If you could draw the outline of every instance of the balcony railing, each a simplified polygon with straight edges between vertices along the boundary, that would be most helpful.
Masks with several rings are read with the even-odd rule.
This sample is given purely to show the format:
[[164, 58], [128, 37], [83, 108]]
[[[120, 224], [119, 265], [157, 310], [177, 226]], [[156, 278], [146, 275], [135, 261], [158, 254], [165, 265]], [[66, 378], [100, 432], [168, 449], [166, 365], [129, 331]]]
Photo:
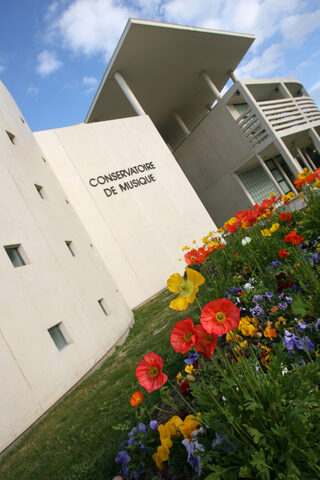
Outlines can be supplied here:
[[253, 110], [249, 108], [249, 109], [242, 114], [242, 115], [237, 118], [237, 122], [248, 139], [253, 146], [255, 146], [263, 142], [268, 136], [267, 132]]
[[298, 126], [301, 126], [307, 124], [311, 124], [310, 127], [315, 122], [320, 123], [320, 111], [310, 97], [304, 96], [305, 97], [290, 98], [286, 98], [278, 100], [263, 101], [257, 102], [272, 127], [278, 132]]

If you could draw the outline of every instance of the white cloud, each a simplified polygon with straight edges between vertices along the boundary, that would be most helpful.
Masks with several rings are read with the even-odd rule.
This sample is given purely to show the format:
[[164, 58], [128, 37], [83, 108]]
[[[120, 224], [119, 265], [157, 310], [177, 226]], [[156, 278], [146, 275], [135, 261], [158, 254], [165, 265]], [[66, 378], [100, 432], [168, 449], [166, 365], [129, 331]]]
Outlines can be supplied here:
[[34, 85], [32, 85], [28, 87], [27, 92], [29, 95], [33, 96], [37, 96], [39, 92], [39, 89], [38, 88], [33, 86]]
[[84, 53], [88, 55], [100, 53], [107, 55], [112, 53], [129, 17], [134, 11], [111, 0], [75, 0], [69, 6], [55, 22], [52, 27], [62, 38], [65, 47], [77, 53]]
[[320, 100], [320, 80], [319, 80], [308, 89], [309, 92], [312, 97], [316, 100]]
[[261, 55], [257, 55], [252, 58], [247, 64], [243, 65], [236, 69], [235, 75], [240, 78], [261, 78], [272, 73], [283, 64], [283, 59], [284, 53], [281, 49], [281, 45], [277, 44], [272, 44], [269, 48], [265, 49]]
[[281, 25], [281, 32], [284, 39], [292, 45], [301, 44], [306, 36], [311, 33], [318, 28], [320, 28], [320, 9], [311, 13], [305, 13], [298, 15], [291, 15], [284, 19]]
[[55, 53], [51, 52], [50, 53], [48, 50], [44, 50], [37, 56], [38, 64], [36, 68], [37, 71], [40, 75], [45, 76], [55, 71], [59, 68], [60, 68], [62, 64], [56, 57]]
[[2, 58], [0, 56], [0, 73], [2, 73], [5, 69], [6, 71], [6, 66]]
[[95, 90], [96, 87], [98, 83], [98, 81], [95, 77], [89, 76], [84, 76], [82, 80], [83, 85], [88, 88], [83, 92], [86, 93], [90, 93]]

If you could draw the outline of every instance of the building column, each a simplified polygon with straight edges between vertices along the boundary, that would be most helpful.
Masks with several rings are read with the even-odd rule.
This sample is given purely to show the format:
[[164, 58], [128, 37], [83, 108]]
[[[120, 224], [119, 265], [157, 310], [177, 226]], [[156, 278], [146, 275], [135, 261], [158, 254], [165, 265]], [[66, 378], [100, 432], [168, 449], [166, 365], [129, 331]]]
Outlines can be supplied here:
[[147, 115], [146, 114], [132, 91], [121, 74], [119, 73], [121, 72], [117, 72], [113, 75], [118, 84], [134, 110], [138, 116], [145, 115]]
[[302, 152], [299, 147], [295, 146], [297, 152], [299, 156], [302, 160], [308, 170], [311, 168], [312, 171], [313, 167], [314, 166], [311, 166], [306, 158]]
[[314, 170], [318, 169], [317, 168], [316, 166], [307, 152], [305, 152], [305, 155], [308, 161]]
[[181, 129], [185, 135], [185, 136], [189, 136], [191, 132], [190, 131], [179, 114], [174, 110], [171, 113], [173, 117], [174, 117]]
[[238, 81], [232, 70], [229, 70], [227, 73], [230, 79], [235, 83]]
[[261, 166], [265, 171], [270, 179], [274, 185], [276, 189], [280, 194], [284, 193], [275, 178], [259, 154], [255, 155], [258, 159], [259, 163]]
[[245, 194], [252, 205], [256, 205], [254, 204], [256, 203], [243, 183], [240, 178], [236, 173], [233, 173], [233, 176]]
[[315, 147], [319, 154], [320, 154], [320, 138], [315, 129], [313, 128], [312, 128], [308, 130], [308, 133]]
[[273, 142], [275, 146], [281, 155], [292, 171], [296, 177], [298, 173], [299, 173], [303, 171], [300, 165], [296, 159], [292, 156], [289, 150], [285, 144], [281, 139], [276, 138]]
[[281, 82], [279, 85], [279, 89], [282, 94], [284, 97], [285, 98], [292, 98], [292, 96], [290, 92], [284, 83]]
[[277, 166], [280, 171], [287, 182], [288, 186], [291, 186], [293, 192], [297, 194], [298, 194], [297, 190], [294, 185], [289, 178], [286, 173], [283, 169], [280, 164], [276, 158], [273, 158], [273, 160]]
[[219, 91], [209, 76], [206, 72], [207, 71], [202, 71], [200, 74], [207, 84], [208, 85], [216, 100], [220, 100], [222, 98], [220, 93]]

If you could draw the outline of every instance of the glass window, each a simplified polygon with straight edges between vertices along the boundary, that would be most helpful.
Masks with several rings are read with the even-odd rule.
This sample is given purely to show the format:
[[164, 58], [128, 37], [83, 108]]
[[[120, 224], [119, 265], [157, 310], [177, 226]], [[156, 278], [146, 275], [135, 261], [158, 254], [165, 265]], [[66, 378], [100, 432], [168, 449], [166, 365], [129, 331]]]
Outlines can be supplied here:
[[19, 245], [12, 245], [10, 246], [4, 246], [5, 249], [12, 263], [15, 268], [18, 267], [22, 266], [26, 264], [19, 250], [21, 246]]
[[62, 332], [60, 327], [62, 324], [60, 323], [48, 329], [48, 331], [57, 348], [59, 351], [63, 349], [68, 344]]
[[269, 198], [270, 194], [275, 190], [274, 184], [273, 183], [265, 171], [261, 166], [258, 166], [245, 172], [238, 174], [241, 180], [255, 202], [260, 204], [264, 199]]

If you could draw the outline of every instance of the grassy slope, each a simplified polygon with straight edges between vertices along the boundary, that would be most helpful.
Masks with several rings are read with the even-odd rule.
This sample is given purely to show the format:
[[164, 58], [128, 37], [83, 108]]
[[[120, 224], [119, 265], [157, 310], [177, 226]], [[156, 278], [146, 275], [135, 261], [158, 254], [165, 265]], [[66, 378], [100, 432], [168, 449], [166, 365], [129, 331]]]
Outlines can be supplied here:
[[[119, 449], [119, 445], [124, 436], [124, 432], [112, 430], [112, 426], [122, 423], [126, 420], [133, 424], [137, 423], [135, 417], [135, 409], [131, 407], [129, 401], [133, 392], [138, 389], [135, 377], [135, 368], [140, 358], [149, 351], [155, 351], [163, 356], [166, 373], [175, 373], [174, 360], [169, 342], [170, 333], [175, 322], [186, 317], [186, 313], [177, 314], [168, 308], [169, 300], [175, 296], [165, 291], [135, 311], [135, 323], [126, 341], [97, 371], [84, 381], [56, 407], [0, 462], [0, 479], [5, 480], [107, 480], [119, 472], [114, 460]], [[154, 403], [159, 392], [154, 392], [149, 396], [146, 392], [144, 405]]]

